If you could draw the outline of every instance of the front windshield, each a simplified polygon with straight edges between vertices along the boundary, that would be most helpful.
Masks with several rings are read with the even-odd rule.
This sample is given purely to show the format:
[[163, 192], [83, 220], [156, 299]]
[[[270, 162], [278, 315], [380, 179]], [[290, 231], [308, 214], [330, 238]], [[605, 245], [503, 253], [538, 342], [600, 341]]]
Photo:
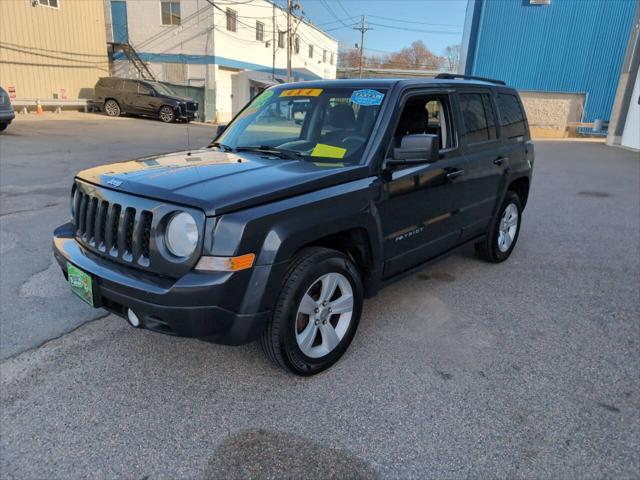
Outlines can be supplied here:
[[172, 96], [176, 94], [168, 87], [163, 84], [155, 82], [149, 82], [149, 85], [152, 86], [155, 91], [160, 94], [165, 95], [167, 95]]
[[358, 163], [370, 136], [386, 92], [384, 89], [343, 88], [330, 88], [289, 89], [275, 88], [267, 90], [253, 100], [229, 126], [217, 140], [217, 143], [233, 150], [247, 148], [292, 152], [300, 158], [312, 157], [313, 161], [321, 161], [347, 163]]

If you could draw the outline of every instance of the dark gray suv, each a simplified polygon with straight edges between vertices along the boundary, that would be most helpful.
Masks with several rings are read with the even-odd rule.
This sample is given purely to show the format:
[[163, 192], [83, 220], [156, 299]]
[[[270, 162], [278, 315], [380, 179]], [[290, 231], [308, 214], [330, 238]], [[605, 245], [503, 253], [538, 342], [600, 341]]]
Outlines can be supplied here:
[[12, 106], [10, 100], [8, 93], [0, 86], [0, 131], [5, 130], [15, 117], [15, 114]]
[[534, 151], [525, 114], [517, 92], [497, 82], [443, 77], [429, 80], [347, 80], [310, 82], [273, 86], [254, 99], [208, 147], [91, 168], [76, 175], [71, 192], [71, 219], [54, 232], [54, 254], [73, 291], [94, 307], [102, 307], [126, 318], [133, 327], [235, 345], [259, 339], [268, 357], [278, 365], [300, 375], [312, 375], [332, 365], [345, 352], [356, 332], [364, 299], [375, 295], [382, 287], [467, 244], [474, 244], [479, 257], [489, 262], [507, 261], [517, 242], [532, 179]]

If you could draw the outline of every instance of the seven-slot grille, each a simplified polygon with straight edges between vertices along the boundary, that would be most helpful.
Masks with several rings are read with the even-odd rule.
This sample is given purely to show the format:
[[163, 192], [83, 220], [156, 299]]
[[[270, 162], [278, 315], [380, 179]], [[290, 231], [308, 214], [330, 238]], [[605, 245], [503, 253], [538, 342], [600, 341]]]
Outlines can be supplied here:
[[73, 200], [74, 204], [74, 220], [77, 230], [76, 234], [78, 239], [86, 245], [116, 258], [143, 266], [149, 266], [150, 233], [153, 215], [149, 210], [137, 210], [129, 206], [115, 203], [84, 193], [76, 189]]

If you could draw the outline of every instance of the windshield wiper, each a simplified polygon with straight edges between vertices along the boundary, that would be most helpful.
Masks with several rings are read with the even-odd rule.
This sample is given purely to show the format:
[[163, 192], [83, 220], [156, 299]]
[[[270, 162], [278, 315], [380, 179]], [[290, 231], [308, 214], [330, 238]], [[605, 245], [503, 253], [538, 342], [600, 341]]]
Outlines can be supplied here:
[[211, 147], [216, 147], [224, 151], [225, 152], [231, 152], [232, 150], [232, 148], [230, 146], [223, 144], [219, 142], [213, 142], [208, 146]]
[[244, 151], [265, 153], [277, 156], [284, 159], [298, 159], [302, 157], [301, 153], [297, 151], [284, 149], [262, 145], [263, 146], [241, 146], [236, 148], [235, 151], [238, 152]]

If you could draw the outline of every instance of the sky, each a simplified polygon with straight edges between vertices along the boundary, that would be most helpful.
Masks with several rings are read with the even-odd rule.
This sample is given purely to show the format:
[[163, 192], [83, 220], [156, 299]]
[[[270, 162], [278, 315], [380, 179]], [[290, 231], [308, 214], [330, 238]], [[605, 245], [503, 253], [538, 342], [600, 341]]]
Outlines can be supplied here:
[[[433, 53], [441, 55], [446, 46], [461, 43], [467, 0], [300, 0], [306, 16], [340, 42], [341, 49], [351, 47], [360, 42], [360, 32], [350, 28], [357, 20], [359, 24], [361, 14], [366, 16], [366, 23], [373, 29], [365, 33], [365, 44], [366, 54], [373, 55], [396, 51], [411, 44], [414, 40], [422, 40]], [[279, 4], [286, 5], [286, 0], [278, 0]]]

